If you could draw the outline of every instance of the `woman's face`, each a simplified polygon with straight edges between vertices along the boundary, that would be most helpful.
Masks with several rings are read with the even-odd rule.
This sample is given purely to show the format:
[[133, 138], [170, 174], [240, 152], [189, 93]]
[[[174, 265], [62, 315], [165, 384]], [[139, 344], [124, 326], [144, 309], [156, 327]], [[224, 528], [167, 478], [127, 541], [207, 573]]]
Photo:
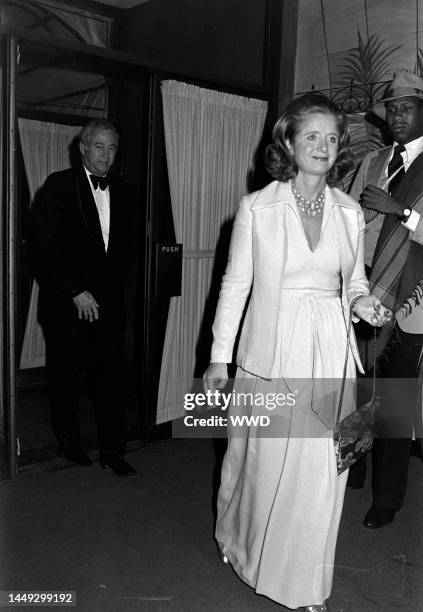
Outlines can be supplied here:
[[339, 139], [339, 135], [335, 117], [332, 115], [316, 112], [308, 114], [301, 123], [293, 141], [289, 143], [290, 150], [293, 155], [298, 167], [300, 173], [319, 176], [325, 175], [330, 169], [336, 160], [338, 151]]

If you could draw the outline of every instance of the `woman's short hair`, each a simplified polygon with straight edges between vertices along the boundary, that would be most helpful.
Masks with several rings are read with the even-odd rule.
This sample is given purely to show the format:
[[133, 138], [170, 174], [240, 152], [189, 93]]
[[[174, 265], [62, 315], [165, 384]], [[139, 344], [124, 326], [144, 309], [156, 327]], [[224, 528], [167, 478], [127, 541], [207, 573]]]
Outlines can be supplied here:
[[88, 145], [91, 140], [93, 132], [100, 130], [110, 131], [114, 133], [118, 141], [119, 136], [112, 122], [106, 119], [93, 119], [86, 123], [82, 128], [79, 135], [80, 142]]
[[288, 142], [292, 143], [304, 119], [311, 113], [320, 113], [334, 116], [337, 126], [339, 135], [338, 154], [334, 164], [327, 174], [327, 182], [330, 187], [339, 184], [353, 165], [353, 156], [349, 144], [350, 135], [348, 121], [345, 113], [333, 102], [323, 94], [317, 93], [307, 93], [292, 101], [275, 124], [272, 134], [273, 143], [266, 148], [265, 155], [265, 166], [270, 175], [275, 179], [285, 182], [295, 177], [299, 171], [293, 155], [288, 146]]

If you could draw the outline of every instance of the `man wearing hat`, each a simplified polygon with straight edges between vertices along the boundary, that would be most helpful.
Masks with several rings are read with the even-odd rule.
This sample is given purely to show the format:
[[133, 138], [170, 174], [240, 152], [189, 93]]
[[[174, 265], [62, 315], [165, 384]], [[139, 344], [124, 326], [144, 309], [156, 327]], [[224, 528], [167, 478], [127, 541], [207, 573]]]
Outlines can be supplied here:
[[[394, 141], [391, 146], [369, 153], [362, 162], [349, 194], [363, 205], [366, 220], [365, 261], [370, 271], [369, 279], [371, 289], [395, 315], [391, 323], [382, 328], [376, 340], [370, 338], [363, 343], [363, 359], [369, 372], [377, 357], [378, 377], [385, 379], [377, 382], [381, 400], [372, 455], [373, 473], [373, 503], [364, 519], [364, 526], [373, 529], [392, 523], [396, 512], [402, 507], [405, 494], [414, 418], [418, 396], [418, 373], [423, 342], [423, 79], [411, 73], [401, 72], [395, 75], [384, 96], [373, 108], [374, 113], [386, 121]], [[364, 482], [365, 465], [362, 461], [350, 470], [350, 485], [358, 487]]]

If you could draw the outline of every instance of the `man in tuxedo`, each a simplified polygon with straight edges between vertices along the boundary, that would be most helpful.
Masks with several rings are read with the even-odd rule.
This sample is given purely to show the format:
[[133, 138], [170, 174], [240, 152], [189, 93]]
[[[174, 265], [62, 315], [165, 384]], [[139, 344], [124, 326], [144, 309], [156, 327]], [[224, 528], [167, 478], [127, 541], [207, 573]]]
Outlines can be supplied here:
[[82, 129], [80, 135], [81, 164], [77, 167], [50, 175], [41, 190], [33, 214], [35, 242], [38, 255], [38, 272], [40, 288], [39, 317], [46, 339], [47, 377], [53, 427], [67, 460], [82, 466], [92, 465], [92, 461], [82, 448], [77, 418], [78, 402], [83, 375], [92, 384], [99, 441], [99, 460], [102, 467], [109, 467], [119, 476], [135, 475], [135, 469], [122, 458], [125, 446], [123, 422], [123, 387], [124, 281], [128, 264], [131, 227], [131, 205], [128, 187], [122, 180], [109, 174], [118, 148], [118, 136], [114, 127], [108, 120], [91, 120]]
[[[363, 205], [366, 219], [365, 261], [370, 271], [370, 288], [395, 315], [392, 324], [381, 329], [376, 340], [362, 341], [362, 356], [369, 370], [375, 361], [378, 365], [378, 389], [381, 395], [381, 402], [376, 425], [376, 437], [372, 451], [372, 467], [373, 503], [364, 519], [364, 526], [373, 530], [392, 523], [396, 512], [402, 507], [405, 494], [412, 437], [417, 405], [420, 396], [418, 375], [423, 344], [423, 79], [407, 72], [400, 72], [394, 76], [383, 97], [373, 108], [374, 113], [386, 121], [394, 141], [392, 146], [370, 153], [364, 158], [353, 184], [350, 194]], [[350, 469], [349, 484], [354, 487], [362, 486], [365, 475], [365, 462], [360, 462]]]

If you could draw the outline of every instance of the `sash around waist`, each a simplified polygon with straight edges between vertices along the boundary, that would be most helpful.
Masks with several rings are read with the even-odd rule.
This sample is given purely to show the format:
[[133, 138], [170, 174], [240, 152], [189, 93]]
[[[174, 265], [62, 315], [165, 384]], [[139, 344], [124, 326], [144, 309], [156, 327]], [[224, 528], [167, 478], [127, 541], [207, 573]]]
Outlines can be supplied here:
[[280, 294], [282, 298], [301, 298], [305, 297], [322, 299], [320, 298], [328, 298], [332, 299], [336, 298], [340, 298], [340, 289], [321, 289], [302, 287], [300, 288], [282, 288]]

